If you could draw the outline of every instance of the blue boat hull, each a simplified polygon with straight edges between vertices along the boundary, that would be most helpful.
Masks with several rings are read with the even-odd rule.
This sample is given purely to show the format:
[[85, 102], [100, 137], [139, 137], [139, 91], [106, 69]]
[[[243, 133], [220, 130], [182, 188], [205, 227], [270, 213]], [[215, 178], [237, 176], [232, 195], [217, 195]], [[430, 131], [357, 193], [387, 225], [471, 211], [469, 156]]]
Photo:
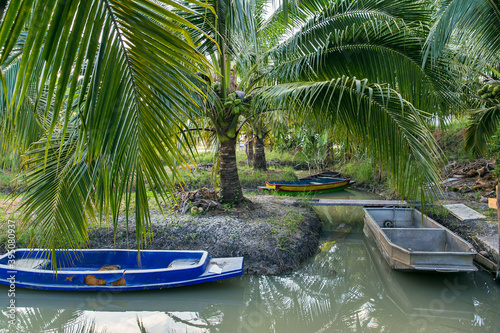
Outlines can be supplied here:
[[[10, 285], [13, 281], [16, 287], [46, 290], [61, 290], [96, 291], [103, 290], [116, 291], [158, 289], [183, 286], [225, 279], [242, 275], [243, 269], [243, 257], [209, 259], [207, 251], [168, 251], [146, 250], [140, 252], [132, 250], [84, 250], [73, 252], [58, 250], [58, 269], [56, 275], [50, 266], [49, 251], [45, 250], [32, 250], [20, 249], [0, 257], [0, 284]], [[14, 257], [15, 261], [9, 261]]]

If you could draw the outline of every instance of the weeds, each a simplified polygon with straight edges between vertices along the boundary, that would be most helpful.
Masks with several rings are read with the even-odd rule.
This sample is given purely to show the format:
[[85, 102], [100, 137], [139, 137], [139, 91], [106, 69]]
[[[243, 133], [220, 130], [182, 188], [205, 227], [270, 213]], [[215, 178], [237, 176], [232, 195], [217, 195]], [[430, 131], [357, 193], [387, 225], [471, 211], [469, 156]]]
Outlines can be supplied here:
[[303, 222], [304, 222], [304, 217], [299, 213], [291, 209], [286, 212], [284, 216], [275, 216], [275, 217], [271, 223], [274, 225], [284, 228], [288, 233], [292, 233], [297, 230], [298, 226]]
[[498, 214], [496, 209], [493, 209], [489, 208], [483, 212], [483, 214], [489, 217], [497, 217], [497, 213]]
[[451, 214], [447, 209], [440, 205], [435, 205], [425, 208], [427, 209], [426, 213], [429, 215], [431, 215], [435, 218], [442, 220], [444, 220]]

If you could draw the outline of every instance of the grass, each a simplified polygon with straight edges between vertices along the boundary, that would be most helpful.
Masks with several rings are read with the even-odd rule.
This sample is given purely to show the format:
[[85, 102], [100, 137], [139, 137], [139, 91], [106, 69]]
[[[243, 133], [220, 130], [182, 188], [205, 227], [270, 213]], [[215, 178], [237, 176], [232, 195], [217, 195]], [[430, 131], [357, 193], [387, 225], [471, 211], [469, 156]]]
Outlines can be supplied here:
[[13, 182], [14, 176], [10, 171], [6, 170], [0, 170], [0, 192], [5, 193], [10, 193], [14, 189], [14, 185]]
[[[297, 179], [292, 166], [288, 166], [280, 168], [275, 168], [265, 171], [259, 171], [246, 164], [247, 159], [244, 150], [236, 150], [239, 176], [242, 187], [246, 189], [256, 189], [257, 186], [264, 185], [266, 181], [292, 181]], [[0, 170], [0, 243], [4, 242], [7, 238], [7, 225], [9, 219], [15, 219], [18, 213], [14, 213], [15, 204], [12, 209], [7, 209], [9, 194], [13, 177], [12, 173], [8, 170]], [[211, 181], [212, 175], [211, 169], [206, 170], [202, 169], [195, 170], [191, 171], [179, 170], [180, 175], [184, 181], [181, 185], [178, 181], [176, 185], [181, 186], [185, 190], [193, 190], [205, 187], [210, 188], [214, 188]], [[266, 150], [266, 160], [279, 160], [282, 165], [291, 165], [298, 163], [297, 157], [290, 153]], [[161, 202], [160, 205], [155, 201], [154, 190], [148, 186], [147, 195], [148, 202], [150, 209], [157, 210], [163, 209], [166, 213], [174, 201], [168, 197], [166, 203]], [[298, 222], [296, 222], [301, 216], [279, 218], [276, 223], [285, 226], [290, 230], [294, 230]], [[197, 164], [213, 162], [213, 152], [201, 152], [194, 158]], [[132, 195], [128, 215], [132, 217], [135, 210], [135, 195]], [[124, 201], [120, 208], [120, 214], [124, 214], [126, 209]], [[27, 242], [29, 238], [23, 235], [21, 241]]]
[[266, 160], [271, 161], [279, 161], [282, 165], [293, 166], [302, 164], [307, 162], [306, 157], [304, 154], [300, 153], [296, 153], [284, 151], [272, 150], [266, 150]]
[[351, 160], [345, 164], [341, 166], [339, 170], [342, 174], [342, 175], [349, 176], [354, 179], [355, 179], [358, 184], [372, 183], [374, 181], [375, 177], [374, 167], [370, 159], [360, 160], [356, 159]]
[[485, 216], [490, 217], [497, 217], [498, 214], [496, 209], [493, 209], [490, 208], [486, 209], [486, 210], [482, 212]]
[[299, 213], [292, 209], [290, 209], [283, 215], [274, 215], [270, 222], [274, 226], [270, 228], [270, 235], [276, 239], [278, 248], [285, 251], [290, 251], [289, 245], [293, 243], [292, 239], [292, 235], [297, 229], [300, 224], [304, 222], [304, 217]]
[[266, 181], [272, 180], [273, 181], [290, 181], [297, 180], [297, 178], [292, 167], [286, 167], [279, 169], [271, 169], [264, 171], [255, 170], [251, 167], [247, 165], [238, 167], [240, 182], [243, 188], [254, 188], [260, 185], [264, 185]]
[[23, 231], [17, 222], [19, 218], [19, 213], [17, 210], [20, 199], [16, 199], [12, 200], [10, 196], [5, 194], [0, 194], [0, 242], [1, 246], [7, 242], [9, 233], [8, 232], [9, 228], [9, 224], [14, 223], [16, 224], [16, 247], [20, 248], [29, 246], [31, 237], [32, 239], [31, 231]]
[[338, 165], [333, 169], [340, 172], [345, 177], [349, 177], [355, 181], [358, 187], [363, 187], [369, 190], [372, 190], [376, 188], [386, 190], [389, 192], [394, 192], [394, 188], [390, 185], [391, 183], [387, 176], [381, 170], [376, 167], [370, 158], [355, 157], [343, 164]]
[[440, 205], [432, 205], [434, 206], [425, 207], [425, 214], [429, 215], [436, 219], [443, 220], [445, 219], [451, 214], [449, 210]]
[[469, 152], [464, 150], [465, 138], [465, 129], [468, 125], [466, 117], [454, 117], [442, 128], [435, 128], [433, 131], [433, 136], [437, 139], [438, 144], [445, 153], [446, 159], [453, 160], [464, 161], [473, 160], [475, 157]]
[[297, 212], [292, 209], [291, 209], [286, 212], [284, 216], [276, 216], [276, 218], [272, 220], [271, 224], [285, 228], [289, 233], [293, 233], [297, 229], [298, 225], [299, 225], [304, 222], [304, 218], [301, 214]]
[[[258, 171], [247, 165], [239, 165], [238, 170], [241, 185], [245, 189], [256, 189], [257, 186], [264, 185], [267, 180], [280, 181], [290, 181], [297, 180], [297, 178], [292, 167], [285, 167], [281, 169], [276, 169], [264, 171]], [[190, 191], [199, 189], [205, 187], [212, 189], [214, 188], [211, 182], [211, 170], [196, 170], [192, 172], [186, 172], [183, 170], [179, 172], [184, 180], [182, 187], [185, 191]], [[167, 198], [167, 206], [162, 202], [160, 207], [154, 197], [153, 189], [148, 189], [146, 193], [150, 209], [157, 210], [163, 209], [165, 212], [173, 205], [174, 201], [173, 199]], [[135, 196], [132, 195], [131, 200], [129, 214], [132, 215], [135, 210]], [[126, 208], [123, 201], [119, 212], [124, 213]], [[178, 182], [177, 186], [182, 186]]]

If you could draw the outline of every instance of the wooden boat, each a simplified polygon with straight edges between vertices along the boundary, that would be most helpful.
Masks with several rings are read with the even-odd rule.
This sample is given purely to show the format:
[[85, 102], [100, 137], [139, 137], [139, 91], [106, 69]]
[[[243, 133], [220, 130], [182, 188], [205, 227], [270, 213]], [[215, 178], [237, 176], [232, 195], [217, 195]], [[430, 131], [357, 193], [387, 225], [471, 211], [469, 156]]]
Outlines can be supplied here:
[[78, 291], [113, 290], [119, 291], [132, 290], [158, 289], [182, 286], [230, 278], [242, 275], [243, 269], [243, 257], [209, 259], [207, 251], [176, 251], [146, 250], [138, 252], [137, 250], [118, 250], [110, 249], [71, 251], [57, 250], [58, 262], [57, 274], [51, 269], [50, 254], [49, 250], [39, 249], [30, 250], [26, 249], [19, 249], [0, 256], [0, 284], [10, 285], [13, 281], [16, 287], [47, 290], [74, 290]]
[[340, 173], [338, 172], [330, 171], [326, 171], [324, 172], [315, 174], [307, 176], [308, 177], [299, 178], [299, 180], [306, 180], [317, 179], [334, 178], [338, 178], [340, 177]]
[[316, 192], [337, 191], [342, 190], [346, 188], [352, 184], [350, 178], [329, 178], [327, 179], [319, 179], [303, 180], [295, 181], [273, 182], [266, 182], [266, 187], [271, 190], [286, 192]]
[[396, 270], [446, 272], [468, 272], [477, 270], [473, 263], [473, 259], [476, 252], [470, 244], [452, 232], [418, 211], [410, 208], [364, 208], [365, 216], [364, 232], [368, 237], [373, 237], [380, 251], [391, 268]]

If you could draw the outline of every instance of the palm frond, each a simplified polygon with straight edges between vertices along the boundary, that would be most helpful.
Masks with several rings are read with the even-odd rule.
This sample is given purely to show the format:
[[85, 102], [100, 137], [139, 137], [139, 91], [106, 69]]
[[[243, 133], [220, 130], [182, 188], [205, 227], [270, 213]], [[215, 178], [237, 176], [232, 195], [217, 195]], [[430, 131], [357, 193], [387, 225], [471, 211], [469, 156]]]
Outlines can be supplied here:
[[[429, 29], [419, 23], [412, 23], [396, 15], [404, 16], [402, 9], [392, 14], [379, 4], [367, 1], [366, 8], [360, 0], [360, 5], [330, 8], [313, 17], [301, 30], [271, 51], [277, 64], [268, 77], [281, 82], [290, 82], [296, 80], [326, 80], [344, 75], [355, 77], [366, 78], [370, 81], [389, 84], [416, 107], [445, 115], [449, 112], [449, 106], [458, 100], [455, 93], [453, 72], [448, 71], [447, 57], [441, 57], [437, 65], [422, 69], [422, 57], [421, 50]], [[428, 10], [420, 8], [420, 17], [412, 10], [416, 4], [410, 5], [409, 15], [425, 18], [428, 14]]]
[[473, 152], [477, 154], [484, 152], [487, 144], [492, 136], [496, 133], [498, 128], [500, 125], [500, 104], [495, 106], [491, 106], [487, 108], [475, 110], [471, 112], [470, 117], [471, 124], [466, 128], [465, 137], [465, 149]]
[[356, 78], [342, 77], [331, 81], [317, 82], [300, 82], [277, 85], [263, 90], [258, 94], [262, 99], [262, 104], [266, 100], [276, 107], [286, 108], [299, 119], [308, 117], [318, 123], [335, 126], [342, 126], [358, 138], [381, 164], [385, 166], [393, 178], [401, 195], [415, 198], [424, 192], [419, 189], [429, 183], [435, 183], [439, 180], [439, 176], [437, 164], [440, 154], [435, 142], [422, 117], [422, 112], [417, 110], [398, 93], [387, 85], [369, 84], [367, 80], [357, 80]]
[[[207, 61], [196, 49], [187, 32], [196, 27], [177, 14], [153, 1], [116, 0], [92, 1], [26, 1], [11, 1], [0, 29], [1, 63], [3, 75], [9, 77], [4, 86], [8, 92], [2, 111], [18, 121], [11, 126], [2, 126], [2, 137], [11, 137], [28, 118], [37, 115], [42, 134], [26, 154], [28, 168], [23, 177], [27, 180], [23, 204], [26, 223], [38, 230], [41, 243], [52, 249], [58, 246], [77, 248], [87, 239], [88, 219], [94, 220], [110, 213], [116, 221], [120, 204], [125, 199], [128, 211], [130, 200], [129, 194], [135, 187], [136, 205], [136, 221], [138, 244], [142, 244], [149, 222], [146, 183], [155, 188], [156, 200], [166, 196], [173, 183], [164, 166], [170, 168], [174, 178], [180, 176], [175, 165], [186, 163], [184, 156], [191, 153], [188, 143], [178, 146], [185, 129], [185, 119], [198, 107], [196, 95], [203, 95], [197, 84], [200, 79], [194, 73], [208, 69]], [[27, 12], [34, 18], [27, 22], [27, 35], [22, 34], [19, 21], [25, 17]], [[162, 2], [180, 10], [193, 11], [175, 2], [166, 0]], [[14, 65], [12, 58], [17, 54], [19, 58], [12, 76], [8, 73]], [[23, 39], [21, 51], [16, 49], [12, 41]], [[209, 12], [207, 5], [192, 1]]]
[[466, 44], [469, 54], [481, 57], [483, 61], [498, 60], [498, 56], [500, 49], [500, 2], [492, 0], [479, 0], [475, 1], [459, 0], [444, 0], [438, 2], [439, 8], [436, 18], [426, 43], [426, 59], [430, 54], [433, 61], [436, 59], [446, 47], [449, 43]]

